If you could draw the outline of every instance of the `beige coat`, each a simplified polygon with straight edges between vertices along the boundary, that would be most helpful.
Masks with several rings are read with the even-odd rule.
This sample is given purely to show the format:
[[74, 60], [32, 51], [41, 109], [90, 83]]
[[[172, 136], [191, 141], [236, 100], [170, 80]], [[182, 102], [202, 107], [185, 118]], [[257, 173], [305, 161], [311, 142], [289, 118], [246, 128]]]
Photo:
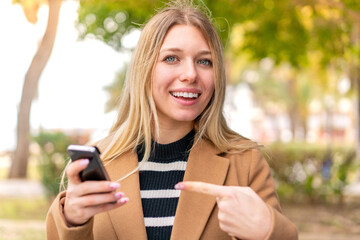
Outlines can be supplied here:
[[[249, 186], [270, 206], [273, 223], [267, 239], [278, 240], [292, 240], [298, 238], [296, 227], [282, 214], [269, 167], [259, 150], [249, 150], [242, 154], [222, 154], [215, 149], [213, 145], [206, 141], [199, 141], [190, 152], [187, 167], [185, 172], [184, 181], [201, 181], [220, 185]], [[133, 240], [147, 239], [143, 216], [140, 193], [138, 171], [121, 182], [120, 190], [131, 200], [123, 206], [108, 212], [97, 214], [84, 225], [70, 228], [66, 225], [62, 209], [66, 196], [66, 192], [60, 193], [53, 203], [49, 210], [46, 222], [47, 239], [54, 240], [60, 239], [69, 240], [73, 239], [106, 240], [124, 239]], [[215, 197], [189, 192], [181, 192], [171, 236], [172, 240], [204, 239], [208, 240], [217, 239], [232, 239], [229, 235], [219, 228], [217, 214], [218, 210]], [[130, 152], [118, 158], [106, 167], [111, 179], [116, 180], [133, 170], [138, 164], [137, 153]]]

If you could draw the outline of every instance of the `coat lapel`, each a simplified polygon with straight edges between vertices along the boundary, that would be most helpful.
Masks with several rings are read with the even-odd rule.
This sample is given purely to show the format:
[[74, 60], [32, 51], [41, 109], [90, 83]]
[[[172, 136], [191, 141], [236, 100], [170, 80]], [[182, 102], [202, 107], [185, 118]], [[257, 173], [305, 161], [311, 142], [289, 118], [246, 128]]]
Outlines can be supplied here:
[[[119, 191], [124, 192], [129, 199], [129, 202], [118, 208], [108, 212], [109, 216], [117, 235], [118, 239], [147, 239], [142, 207], [140, 192], [139, 177], [139, 173], [137, 170], [135, 173], [120, 182], [121, 186]], [[106, 167], [112, 181], [115, 181], [129, 173], [137, 167], [138, 163], [137, 154], [130, 152], [121, 156], [117, 159], [113, 161]]]
[[[216, 203], [216, 198], [208, 195], [182, 191], [180, 197], [175, 217], [175, 221], [173, 226], [171, 240], [181, 239], [199, 239], [202, 233], [210, 215]], [[199, 181], [211, 183], [219, 185], [223, 185], [229, 168], [229, 160], [225, 158], [218, 156], [214, 146], [212, 146], [208, 141], [199, 141], [194, 147], [190, 153], [184, 178], [184, 181]]]

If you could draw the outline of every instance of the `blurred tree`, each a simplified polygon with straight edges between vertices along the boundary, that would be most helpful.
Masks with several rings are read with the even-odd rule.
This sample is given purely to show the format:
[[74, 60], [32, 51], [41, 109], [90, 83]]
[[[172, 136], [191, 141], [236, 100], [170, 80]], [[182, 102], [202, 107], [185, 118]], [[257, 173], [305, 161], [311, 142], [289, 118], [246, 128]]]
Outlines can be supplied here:
[[[292, 70], [287, 74], [282, 74], [286, 81], [281, 80], [281, 84], [287, 84], [289, 97], [283, 99], [286, 103], [289, 114], [293, 136], [295, 136], [295, 130], [301, 126], [306, 129], [306, 120], [308, 104], [315, 95], [320, 99], [329, 94], [334, 95], [338, 94], [337, 83], [341, 78], [339, 73], [346, 74], [350, 77], [355, 88], [359, 79], [359, 21], [360, 10], [356, 0], [350, 0], [341, 2], [329, 0], [308, 1], [304, 0], [292, 1], [276, 1], [276, 5], [272, 0], [266, 0], [257, 4], [263, 4], [266, 9], [261, 16], [241, 22], [233, 27], [231, 39], [227, 52], [233, 62], [241, 62], [242, 69], [248, 69], [246, 61], [251, 63], [249, 68], [252, 68], [252, 62], [267, 58], [272, 58], [277, 66], [290, 63]], [[243, 79], [240, 74], [235, 74], [235, 82]], [[300, 83], [298, 79], [310, 81], [306, 84]], [[276, 99], [276, 94], [267, 95]], [[358, 70], [349, 71], [350, 67]], [[334, 83], [334, 73], [337, 78]], [[303, 77], [306, 72], [307, 79]], [[287, 30], [294, 28], [292, 32]], [[264, 88], [263, 84], [258, 88]], [[360, 89], [355, 92], [359, 93]]]
[[[275, 6], [283, 6], [280, 8], [274, 8], [274, 3], [270, 0], [263, 2], [264, 1], [230, 0], [221, 1], [201, 0], [192, 0], [196, 4], [212, 17], [213, 22], [216, 25], [225, 45], [226, 45], [231, 28], [235, 24], [254, 20], [255, 19], [262, 19], [262, 23], [266, 24], [263, 29], [265, 37], [270, 37], [286, 30], [286, 34], [279, 34], [276, 39], [264, 38], [272, 42], [272, 51], [279, 56], [286, 56], [296, 62], [300, 55], [304, 55], [304, 50], [306, 45], [306, 41], [292, 41], [292, 39], [296, 40], [299, 35], [306, 37], [305, 33], [295, 13], [294, 4], [288, 4], [289, 0], [278, 0]], [[80, 0], [79, 23], [80, 37], [91, 35], [104, 41], [119, 51], [122, 47], [121, 38], [133, 28], [139, 28], [154, 14], [156, 10], [164, 6], [166, 2], [159, 0], [140, 0], [136, 1], [126, 0], [117, 1], [107, 0]], [[286, 19], [291, 19], [290, 23], [284, 23], [281, 29], [276, 29], [277, 13], [288, 16]], [[296, 42], [299, 44], [295, 50], [291, 42]], [[276, 9], [276, 13], [268, 11], [269, 8]], [[294, 55], [290, 55], [296, 51], [303, 54]], [[265, 56], [260, 54], [263, 50], [259, 50], [257, 55]], [[263, 45], [261, 40], [256, 42], [260, 45]]]
[[9, 178], [26, 178], [27, 174], [27, 166], [29, 154], [30, 128], [30, 113], [32, 102], [36, 95], [38, 87], [39, 78], [51, 54], [55, 40], [61, 4], [62, 0], [13, 0], [13, 3], [20, 4], [28, 21], [34, 24], [37, 22], [37, 13], [40, 6], [48, 1], [49, 9], [48, 21], [44, 36], [43, 37], [36, 53], [33, 58], [25, 77], [21, 99], [18, 111], [17, 136], [17, 144], [14, 156], [9, 173]]
[[33, 139], [38, 145], [40, 149], [40, 154], [37, 155], [39, 173], [41, 178], [40, 179], [45, 189], [46, 196], [50, 199], [55, 197], [59, 191], [59, 187], [61, 180], [61, 175], [69, 159], [66, 149], [69, 144], [79, 143], [74, 136], [68, 135], [62, 132], [46, 132], [42, 130], [36, 135], [32, 137]]

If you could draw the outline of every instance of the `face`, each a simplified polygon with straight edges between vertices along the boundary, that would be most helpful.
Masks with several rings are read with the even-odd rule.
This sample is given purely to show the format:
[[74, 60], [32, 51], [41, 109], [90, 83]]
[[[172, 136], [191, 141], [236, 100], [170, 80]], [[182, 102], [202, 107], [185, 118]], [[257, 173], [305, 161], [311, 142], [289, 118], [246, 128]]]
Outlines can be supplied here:
[[152, 94], [157, 108], [159, 121], [160, 125], [165, 124], [175, 126], [180, 126], [185, 123], [192, 124], [195, 119], [201, 114], [209, 102], [214, 92], [214, 76], [210, 49], [202, 33], [196, 27], [185, 25], [174, 25], [168, 32], [161, 47], [158, 59], [155, 66], [152, 81]]

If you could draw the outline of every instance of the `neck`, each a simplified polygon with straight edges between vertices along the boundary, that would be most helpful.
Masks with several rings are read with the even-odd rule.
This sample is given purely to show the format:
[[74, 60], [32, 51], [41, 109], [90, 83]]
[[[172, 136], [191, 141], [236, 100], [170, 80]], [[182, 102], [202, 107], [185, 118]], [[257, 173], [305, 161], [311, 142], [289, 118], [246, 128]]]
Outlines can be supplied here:
[[163, 124], [160, 123], [159, 135], [155, 140], [157, 143], [162, 144], [168, 144], [176, 141], [182, 138], [187, 134], [193, 129], [193, 122], [181, 122], [183, 123], [179, 123], [174, 126], [167, 126]]

